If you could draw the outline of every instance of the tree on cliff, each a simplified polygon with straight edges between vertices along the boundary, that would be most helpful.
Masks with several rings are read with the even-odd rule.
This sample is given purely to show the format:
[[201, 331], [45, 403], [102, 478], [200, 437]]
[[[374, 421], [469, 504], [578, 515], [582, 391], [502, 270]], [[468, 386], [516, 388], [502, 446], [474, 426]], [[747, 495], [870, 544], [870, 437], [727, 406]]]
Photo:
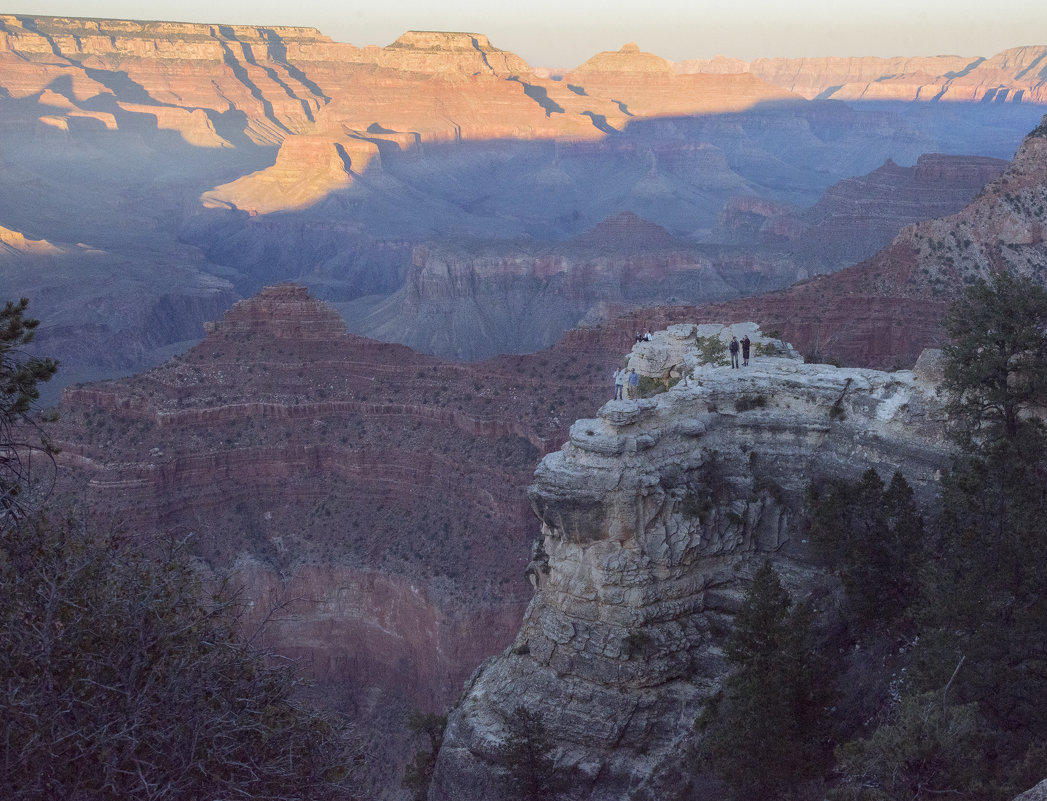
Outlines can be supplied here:
[[1031, 279], [1002, 272], [995, 275], [990, 283], [980, 282], [971, 287], [950, 309], [942, 322], [952, 342], [944, 348], [946, 363], [942, 388], [947, 394], [949, 410], [963, 422], [961, 443], [979, 450], [1004, 440], [1013, 442], [1041, 428], [1039, 421], [1027, 415], [1030, 410], [1043, 407], [1047, 401], [1047, 290]]
[[947, 360], [943, 389], [957, 425], [958, 450], [951, 471], [943, 478], [937, 534], [915, 615], [920, 634], [902, 696], [884, 724], [864, 739], [848, 745], [841, 754], [845, 787], [862, 788], [862, 795], [838, 795], [842, 798], [937, 798], [1006, 799], [1042, 779], [1047, 766], [1047, 572], [1047, 431], [1033, 412], [1047, 408], [1047, 292], [1031, 280], [999, 273], [991, 283], [974, 285], [945, 318], [952, 344], [945, 349]]
[[496, 762], [505, 767], [504, 781], [506, 797], [520, 801], [553, 801], [569, 786], [569, 774], [563, 769], [558, 767], [552, 754], [553, 746], [540, 713], [531, 711], [523, 706], [516, 706], [507, 721], [507, 736], [496, 752]]
[[991, 284], [977, 284], [951, 309], [946, 325], [954, 343], [946, 351], [945, 387], [951, 407], [965, 423], [960, 432], [961, 450], [943, 483], [939, 549], [925, 594], [922, 677], [928, 687], [942, 687], [961, 658], [965, 662], [952, 687], [958, 702], [977, 701], [982, 712], [1001, 729], [1047, 738], [1047, 575], [1042, 568], [1047, 562], [1047, 433], [1042, 420], [1029, 412], [1047, 407], [1047, 291], [1030, 280], [999, 273]]
[[[33, 457], [51, 455], [50, 445], [34, 419], [34, 403], [39, 397], [38, 384], [50, 380], [56, 372], [58, 364], [52, 359], [28, 356], [21, 348], [32, 342], [39, 321], [25, 316], [29, 301], [23, 297], [18, 303], [8, 301], [0, 311], [0, 522], [12, 516], [24, 516], [28, 510], [25, 503], [26, 491], [33, 487]], [[26, 437], [28, 431], [33, 437]]]
[[794, 604], [768, 561], [754, 575], [752, 586], [724, 648], [732, 669], [721, 693], [712, 701], [698, 724], [703, 736], [699, 748], [699, 760], [726, 783], [735, 798], [745, 801], [788, 797], [798, 792], [805, 784], [824, 775], [831, 764], [832, 747], [830, 714], [832, 681], [829, 662], [821, 656], [812, 632], [812, 612], [809, 604]]
[[839, 575], [848, 599], [847, 617], [862, 637], [868, 637], [890, 627], [898, 621], [916, 599], [919, 587], [919, 572], [924, 554], [924, 527], [911, 488], [901, 474], [896, 472], [886, 488], [876, 471], [870, 468], [858, 482], [832, 481], [826, 487], [812, 488], [812, 516], [809, 539], [819, 552], [826, 556], [833, 570]]

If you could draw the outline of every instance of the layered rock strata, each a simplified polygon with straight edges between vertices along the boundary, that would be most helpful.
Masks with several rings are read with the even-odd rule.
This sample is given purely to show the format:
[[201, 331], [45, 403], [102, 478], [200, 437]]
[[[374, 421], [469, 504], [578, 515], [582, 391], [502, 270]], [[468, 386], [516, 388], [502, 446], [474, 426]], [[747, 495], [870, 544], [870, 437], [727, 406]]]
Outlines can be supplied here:
[[[519, 704], [543, 716], [559, 766], [574, 770], [571, 799], [653, 799], [682, 780], [681, 754], [694, 739], [694, 721], [725, 675], [722, 643], [754, 569], [770, 558], [791, 588], [808, 591], [819, 582], [817, 570], [808, 562], [801, 521], [802, 498], [809, 482], [825, 476], [855, 478], [870, 466], [886, 477], [901, 469], [922, 497], [930, 490], [947, 455], [933, 369], [894, 373], [802, 363], [781, 342], [769, 342], [751, 325], [704, 328], [678, 324], [633, 348], [628, 363], [652, 378], [683, 376], [672, 388], [654, 397], [606, 402], [596, 418], [576, 421], [563, 448], [541, 460], [528, 496], [541, 525], [531, 571], [535, 591], [514, 644], [476, 670], [449, 722], [430, 798], [464, 800], [499, 797], [500, 768], [496, 754], [507, 733], [508, 714]], [[700, 365], [697, 336], [723, 336], [745, 333], [776, 356], [755, 355], [748, 368]]]
[[94, 524], [151, 536], [186, 536], [206, 563], [239, 574], [259, 618], [274, 604], [287, 603], [270, 623], [267, 636], [273, 648], [301, 659], [308, 673], [357, 703], [382, 696], [436, 711], [447, 705], [474, 665], [508, 643], [527, 598], [525, 570], [530, 539], [524, 490], [537, 457], [560, 443], [568, 415], [594, 402], [593, 376], [605, 372], [574, 358], [552, 371], [534, 360], [508, 359], [470, 367], [447, 364], [404, 348], [349, 336], [339, 315], [297, 285], [277, 285], [233, 306], [194, 349], [140, 376], [67, 388], [52, 432], [62, 479], [56, 499], [73, 498]]
[[749, 63], [732, 59], [692, 60], [674, 64], [674, 70], [683, 74], [706, 72], [725, 74], [750, 73], [769, 83], [808, 98], [834, 99], [850, 101], [944, 101], [1042, 104], [1047, 102], [1047, 70], [1044, 66], [1047, 46], [1028, 46], [1009, 49], [990, 57], [953, 56], [880, 58], [876, 57], [761, 58]]
[[986, 185], [968, 205], [955, 214], [906, 226], [887, 247], [858, 265], [804, 281], [782, 291], [699, 307], [663, 307], [618, 315], [606, 310], [606, 325], [568, 335], [609, 347], [621, 341], [619, 331], [648, 326], [661, 326], [688, 319], [710, 322], [741, 318], [758, 320], [766, 330], [777, 330], [803, 353], [851, 364], [888, 368], [912, 366], [924, 348], [940, 346], [945, 340], [940, 321], [951, 303], [970, 285], [1006, 270], [1047, 284], [1047, 121], [1046, 117], [1021, 143], [1009, 167]]

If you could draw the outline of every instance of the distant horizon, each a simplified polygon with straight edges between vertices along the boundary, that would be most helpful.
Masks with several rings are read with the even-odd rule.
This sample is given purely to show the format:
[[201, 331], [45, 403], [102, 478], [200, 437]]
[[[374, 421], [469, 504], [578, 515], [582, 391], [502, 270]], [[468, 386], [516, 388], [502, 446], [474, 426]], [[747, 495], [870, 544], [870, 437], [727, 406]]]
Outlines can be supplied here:
[[[302, 0], [292, 5], [264, 0], [228, 0], [219, 7], [203, 0], [153, 0], [145, 15], [140, 0], [22, 0], [17, 10], [5, 14], [255, 26], [282, 26], [315, 28], [335, 41], [361, 46], [387, 46], [411, 29], [485, 34], [495, 47], [517, 54], [534, 67], [570, 70], [599, 52], [619, 50], [626, 42], [671, 61], [725, 57], [750, 62], [758, 58], [879, 58], [952, 56], [989, 58], [1006, 49], [1047, 46], [1047, 42], [1027, 41], [1030, 26], [1045, 16], [1041, 0], [1000, 0], [992, 5], [973, 0], [884, 0], [876, 5], [840, 3], [828, 15], [819, 0], [795, 0], [786, 6], [766, 0], [739, 0], [729, 8], [700, 8], [681, 0], [604, 0], [532, 0], [526, 8], [507, 8], [496, 4], [449, 0], [438, 5], [417, 0], [393, 0], [380, 7], [348, 8], [330, 0]], [[1047, 41], [1047, 27], [1039, 34]]]

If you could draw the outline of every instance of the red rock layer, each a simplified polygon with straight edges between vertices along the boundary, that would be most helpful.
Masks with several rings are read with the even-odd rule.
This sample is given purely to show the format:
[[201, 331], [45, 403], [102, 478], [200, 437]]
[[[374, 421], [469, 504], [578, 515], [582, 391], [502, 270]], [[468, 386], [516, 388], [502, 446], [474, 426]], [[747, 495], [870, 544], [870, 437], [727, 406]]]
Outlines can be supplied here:
[[568, 424], [603, 397], [602, 375], [610, 366], [584, 364], [572, 356], [551, 372], [548, 358], [505, 359], [474, 366], [450, 365], [408, 350], [347, 335], [341, 317], [298, 287], [283, 284], [235, 305], [193, 351], [141, 376], [66, 389], [54, 432], [64, 479], [59, 497], [74, 497], [98, 525], [115, 524], [135, 533], [188, 535], [202, 558], [240, 573], [256, 613], [293, 598], [266, 635], [277, 650], [303, 658], [316, 679], [349, 685], [358, 700], [374, 689], [429, 709], [446, 706], [479, 660], [505, 647], [517, 625], [531, 590], [523, 576], [535, 531], [524, 493], [539, 454], [560, 444]]

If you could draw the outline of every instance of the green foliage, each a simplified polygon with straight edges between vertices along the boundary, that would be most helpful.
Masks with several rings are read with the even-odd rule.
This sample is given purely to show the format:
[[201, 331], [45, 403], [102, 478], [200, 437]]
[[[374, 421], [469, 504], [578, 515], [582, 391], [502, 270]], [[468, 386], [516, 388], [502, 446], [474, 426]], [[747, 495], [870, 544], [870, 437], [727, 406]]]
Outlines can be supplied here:
[[38, 384], [49, 381], [57, 370], [58, 363], [52, 359], [27, 356], [21, 349], [32, 342], [39, 321], [25, 317], [29, 301], [24, 297], [17, 303], [8, 301], [0, 311], [0, 442], [3, 446], [0, 450], [0, 522], [9, 517], [20, 517], [26, 514], [25, 494], [33, 488], [33, 453], [49, 456], [54, 452], [33, 416], [33, 406], [39, 398]]
[[716, 366], [726, 366], [730, 364], [728, 356], [728, 347], [719, 336], [697, 336], [697, 345], [700, 357], [703, 363], [710, 364]]
[[940, 531], [940, 554], [928, 576], [921, 617], [926, 630], [921, 646], [918, 676], [925, 685], [941, 684], [949, 663], [965, 656], [967, 662], [957, 681], [956, 691], [961, 700], [976, 701], [991, 723], [1022, 738], [1047, 737], [1047, 577], [1043, 569], [1047, 556], [1047, 438], [1027, 432], [1020, 440], [998, 442], [992, 449], [960, 457], [943, 483], [943, 507]]
[[709, 706], [697, 725], [704, 735], [699, 746], [699, 760], [725, 782], [735, 798], [745, 801], [789, 797], [809, 782], [823, 776], [831, 764], [831, 671], [814, 640], [810, 605], [795, 605], [768, 561], [755, 574], [752, 586], [725, 646], [725, 653], [733, 668], [720, 695]]
[[1047, 406], [1047, 290], [1031, 279], [998, 272], [989, 285], [981, 281], [968, 289], [963, 298], [953, 305], [943, 321], [952, 342], [944, 348], [946, 364], [942, 389], [948, 394], [948, 410], [963, 421], [962, 441], [968, 443], [992, 442], [1004, 438], [1014, 441], [1031, 428], [1042, 428], [1042, 423], [1028, 415], [1029, 409]]
[[447, 721], [446, 715], [416, 712], [411, 713], [407, 723], [408, 729], [415, 735], [422, 735], [428, 740], [427, 747], [417, 751], [406, 767], [402, 783], [405, 788], [411, 791], [411, 797], [417, 801], [425, 801], [431, 784], [438, 754], [442, 743]]
[[567, 771], [556, 766], [552, 753], [553, 746], [540, 713], [531, 711], [522, 706], [517, 706], [512, 712], [507, 722], [507, 736], [497, 749], [494, 760], [505, 769], [504, 781], [506, 797], [523, 801], [553, 801], [569, 787], [569, 775]]
[[985, 797], [986, 790], [981, 780], [987, 771], [987, 755], [992, 749], [974, 704], [955, 706], [945, 704], [941, 693], [927, 693], [903, 699], [889, 721], [879, 727], [867, 738], [848, 743], [837, 750], [838, 772], [842, 781], [829, 794], [830, 801], [885, 801], [931, 799], [946, 797], [969, 799]]
[[93, 535], [74, 525], [31, 521], [6, 528], [0, 537], [0, 707], [0, 783], [9, 801], [61, 798], [94, 799], [242, 798], [253, 799], [347, 799], [354, 760], [345, 724], [302, 709], [293, 698], [299, 684], [291, 670], [249, 647], [240, 633], [236, 604], [223, 587], [205, 591], [182, 547], [165, 547], [152, 554], [124, 537]]
[[954, 343], [946, 349], [945, 388], [950, 409], [967, 422], [960, 439], [963, 450], [943, 483], [939, 554], [929, 574], [922, 611], [926, 634], [920, 653], [918, 676], [925, 686], [940, 686], [949, 666], [962, 657], [967, 661], [955, 684], [960, 701], [975, 701], [990, 723], [1024, 742], [1047, 735], [1047, 576], [1041, 568], [1047, 558], [1047, 435], [1041, 422], [1029, 415], [1030, 409], [1047, 406], [1047, 292], [1030, 280], [999, 273], [990, 284], [976, 284], [951, 310], [945, 322]]
[[812, 505], [809, 539], [816, 550], [827, 559], [831, 567], [839, 576], [847, 594], [851, 622], [861, 631], [874, 633], [897, 623], [917, 597], [919, 571], [924, 559], [924, 527], [911, 488], [900, 473], [895, 473], [889, 486], [885, 486], [875, 471], [869, 468], [858, 482], [835, 481], [818, 490], [812, 487], [811, 495]]
[[636, 389], [637, 396], [641, 398], [647, 398], [665, 391], [666, 389], [664, 382], [656, 378], [644, 375], [638, 376], [638, 383]]

